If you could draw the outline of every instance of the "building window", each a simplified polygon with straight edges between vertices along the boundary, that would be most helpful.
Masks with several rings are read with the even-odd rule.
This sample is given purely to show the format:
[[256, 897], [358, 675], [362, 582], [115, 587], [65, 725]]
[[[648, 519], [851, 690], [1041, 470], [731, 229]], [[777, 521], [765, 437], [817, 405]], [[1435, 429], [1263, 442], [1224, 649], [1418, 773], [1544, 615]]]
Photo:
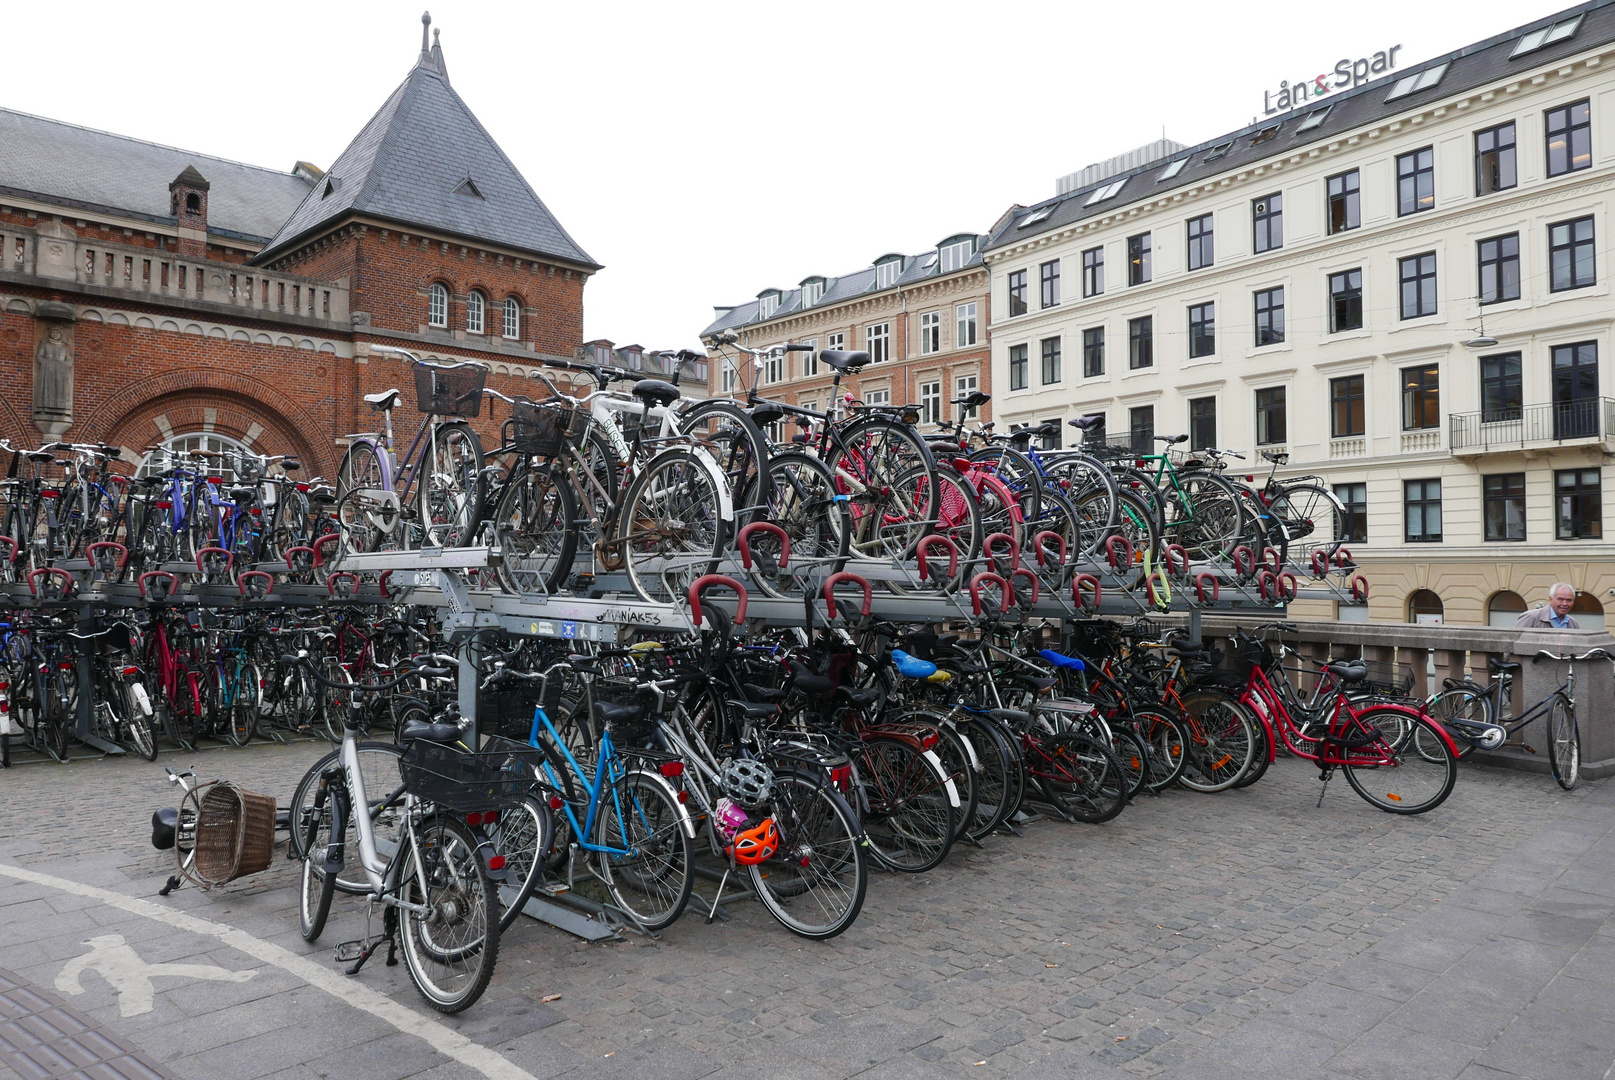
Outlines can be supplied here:
[[876, 289], [885, 289], [895, 285], [903, 269], [903, 261], [899, 259], [892, 259], [876, 264]]
[[872, 363], [884, 362], [890, 359], [890, 339], [888, 322], [866, 326], [865, 331], [865, 349], [869, 353]]
[[1525, 512], [1525, 473], [1487, 475], [1483, 477], [1483, 516], [1485, 541], [1524, 541], [1526, 537]]
[[1515, 124], [1510, 122], [1475, 133], [1476, 175], [1476, 195], [1480, 196], [1516, 187], [1517, 183]]
[[1061, 337], [1056, 337], [1042, 339], [1040, 344], [1042, 384], [1047, 385], [1061, 382]]
[[1436, 252], [1428, 253], [1399, 259], [1399, 274], [1401, 289], [1400, 311], [1402, 320], [1406, 320], [1435, 314], [1437, 310], [1436, 277]]
[[969, 261], [973, 254], [973, 241], [967, 239], [948, 244], [941, 249], [940, 258], [940, 273], [948, 273], [961, 269]]
[[1128, 267], [1129, 285], [1134, 286], [1150, 282], [1152, 278], [1152, 254], [1151, 233], [1146, 233], [1128, 238], [1127, 244], [1128, 252]]
[[1282, 196], [1278, 192], [1266, 197], [1254, 200], [1252, 204], [1253, 238], [1253, 250], [1256, 254], [1283, 247], [1282, 204]]
[[1102, 326], [1083, 330], [1083, 374], [1086, 379], [1104, 375], [1105, 330]]
[[429, 323], [430, 327], [444, 328], [448, 327], [448, 316], [449, 296], [447, 288], [443, 285], [434, 283], [429, 289]]
[[881, 406], [890, 404], [890, 389], [886, 388], [866, 390], [863, 400], [864, 405]]
[[503, 305], [503, 337], [510, 340], [518, 340], [520, 336], [520, 304], [516, 298], [512, 297], [506, 299]]
[[[976, 374], [956, 376], [954, 398], [965, 398], [977, 391], [979, 386], [979, 380]], [[960, 406], [960, 418], [965, 418], [975, 413], [975, 407]]]
[[836, 332], [828, 335], [826, 340], [827, 342], [826, 346], [827, 350], [841, 351], [845, 349], [845, 332]]
[[1104, 290], [1104, 252], [1102, 246], [1083, 251], [1081, 255], [1082, 265], [1082, 288], [1084, 298], [1102, 294]]
[[780, 293], [771, 291], [761, 295], [758, 300], [758, 316], [763, 319], [771, 318], [777, 311], [780, 303]]
[[1215, 353], [1215, 306], [1214, 301], [1188, 307], [1188, 354], [1191, 359], [1211, 355]]
[[1551, 352], [1552, 375], [1553, 435], [1555, 439], [1581, 438], [1599, 435], [1603, 408], [1599, 393], [1597, 343], [1592, 341], [1554, 346]]
[[1283, 286], [1254, 292], [1255, 346], [1260, 347], [1283, 342], [1285, 338], [1285, 307]]
[[1153, 453], [1154, 437], [1154, 407], [1150, 405], [1129, 408], [1129, 431], [1131, 446], [1134, 453], [1141, 454]]
[[1440, 479], [1404, 481], [1405, 539], [1407, 543], [1439, 542], [1442, 538], [1441, 485]]
[[1328, 228], [1331, 235], [1360, 227], [1360, 175], [1357, 169], [1327, 178]]
[[1287, 440], [1286, 387], [1261, 388], [1255, 392], [1257, 443], [1261, 445], [1284, 444]]
[[1588, 168], [1591, 164], [1590, 142], [1591, 134], [1589, 101], [1583, 101], [1551, 110], [1546, 113], [1547, 168], [1549, 177]]
[[1441, 423], [1439, 395], [1439, 367], [1434, 363], [1402, 370], [1402, 428], [1406, 431], [1440, 428]]
[[1594, 219], [1590, 216], [1572, 221], [1549, 225], [1551, 290], [1556, 292], [1595, 285]]
[[1346, 539], [1347, 543], [1363, 544], [1367, 542], [1367, 518], [1366, 483], [1345, 483], [1334, 485], [1334, 492], [1341, 501], [1349, 516], [1350, 525]]
[[1012, 272], [1007, 276], [1008, 298], [1008, 317], [1013, 317], [1025, 314], [1028, 310], [1027, 301], [1027, 271], [1023, 269]]
[[1062, 448], [1062, 440], [1063, 430], [1058, 416], [1040, 422], [1040, 426], [1047, 424], [1052, 424], [1054, 428], [1053, 433], [1040, 438], [1040, 450], [1057, 450]]
[[928, 425], [935, 425], [942, 423], [942, 413], [941, 406], [942, 398], [940, 381], [928, 381], [920, 384], [920, 401], [921, 423]]
[[776, 352], [765, 357], [762, 366], [762, 381], [766, 384], [776, 384], [784, 380], [784, 354]]
[[1153, 366], [1153, 316], [1143, 316], [1129, 321], [1129, 368], [1134, 370]]
[[941, 316], [940, 311], [923, 312], [920, 317], [920, 342], [922, 356], [941, 351], [940, 334]]
[[1365, 377], [1360, 375], [1330, 379], [1331, 425], [1331, 438], [1361, 437], [1365, 432], [1365, 404], [1364, 397]]
[[1519, 234], [1508, 235], [1478, 241], [1479, 288], [1479, 303], [1484, 304], [1520, 299], [1520, 287]]
[[1008, 354], [1009, 368], [1009, 386], [1012, 391], [1026, 389], [1028, 384], [1028, 352], [1029, 346], [1025, 344], [1010, 346]]
[[1330, 329], [1333, 334], [1363, 327], [1362, 276], [1361, 268], [1329, 275], [1330, 309]]
[[972, 302], [955, 306], [956, 326], [955, 348], [962, 348], [977, 345], [977, 304]]
[[812, 306], [821, 300], [824, 292], [825, 284], [822, 280], [814, 280], [803, 283], [801, 287], [801, 304], [804, 309]]
[[1554, 474], [1556, 537], [1561, 540], [1580, 539], [1597, 539], [1602, 537], [1601, 490], [1601, 469], [1582, 469], [1556, 470]]
[[1056, 306], [1060, 303], [1060, 260], [1051, 260], [1040, 265], [1040, 293], [1041, 307], [1045, 309]]
[[1523, 402], [1522, 389], [1521, 356], [1518, 352], [1481, 358], [1481, 387], [1482, 423], [1489, 423], [1520, 420], [1522, 413]]
[[1188, 267], [1190, 271], [1214, 265], [1214, 248], [1213, 215], [1207, 214], [1187, 221]]
[[737, 381], [737, 373], [733, 363], [723, 362], [721, 366], [720, 385], [720, 392], [724, 394], [730, 394], [736, 389]]
[[1191, 399], [1188, 403], [1189, 409], [1189, 450], [1201, 450], [1216, 445], [1216, 399], [1212, 397]]
[[1427, 147], [1397, 156], [1398, 194], [1398, 209], [1399, 217], [1434, 209], [1433, 148]]
[[486, 301], [481, 292], [473, 290], [467, 297], [466, 316], [466, 328], [469, 333], [480, 334], [484, 333]]
[[817, 339], [806, 339], [801, 343], [808, 346], [808, 351], [802, 352], [801, 369], [801, 376], [806, 377], [813, 377], [818, 375], [818, 344]]

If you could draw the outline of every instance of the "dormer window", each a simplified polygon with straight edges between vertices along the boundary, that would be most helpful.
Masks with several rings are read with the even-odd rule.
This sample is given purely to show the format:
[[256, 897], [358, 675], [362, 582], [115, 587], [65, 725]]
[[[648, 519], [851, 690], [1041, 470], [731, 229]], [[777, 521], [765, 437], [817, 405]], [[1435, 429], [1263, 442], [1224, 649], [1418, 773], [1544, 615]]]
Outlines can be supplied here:
[[822, 299], [825, 289], [825, 281], [821, 279], [809, 279], [801, 284], [801, 299], [803, 308], [811, 307]]
[[1127, 176], [1094, 190], [1083, 206], [1091, 206], [1111, 198], [1118, 194], [1127, 181]]
[[1409, 75], [1397, 81], [1385, 99], [1386, 103], [1433, 87], [1438, 84], [1449, 66], [1449, 63], [1443, 63]]
[[899, 257], [876, 263], [876, 288], [881, 289], [889, 288], [895, 286], [903, 270], [903, 260]]
[[1583, 13], [1579, 13], [1569, 18], [1563, 19], [1522, 36], [1511, 53], [1510, 59], [1524, 55], [1551, 44], [1573, 37], [1577, 31], [1583, 18]]
[[441, 284], [434, 283], [429, 289], [429, 326], [436, 328], [448, 328], [448, 316], [449, 296], [447, 288]]
[[1260, 129], [1251, 141], [1251, 145], [1258, 145], [1275, 138], [1282, 124], [1273, 124]]
[[967, 238], [947, 242], [939, 248], [941, 273], [948, 273], [962, 269], [974, 254], [974, 239]]
[[778, 309], [780, 305], [780, 293], [776, 291], [768, 291], [759, 295], [758, 302], [758, 317], [762, 319], [770, 318]]
[[483, 294], [474, 290], [467, 296], [466, 315], [466, 329], [468, 333], [481, 334], [485, 333], [485, 320], [486, 302]]

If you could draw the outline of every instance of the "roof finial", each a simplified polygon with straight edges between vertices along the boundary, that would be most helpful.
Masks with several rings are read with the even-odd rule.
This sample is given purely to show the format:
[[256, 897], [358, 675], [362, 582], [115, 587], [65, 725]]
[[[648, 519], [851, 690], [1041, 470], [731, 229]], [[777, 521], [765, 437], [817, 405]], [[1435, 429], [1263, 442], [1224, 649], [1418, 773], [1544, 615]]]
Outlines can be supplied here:
[[429, 51], [428, 30], [432, 21], [429, 11], [424, 11], [421, 20], [423, 25], [422, 36], [422, 44], [421, 51], [424, 57]]
[[433, 28], [433, 45], [430, 53], [432, 64], [446, 82], [448, 78], [444, 58], [439, 40], [440, 30]]

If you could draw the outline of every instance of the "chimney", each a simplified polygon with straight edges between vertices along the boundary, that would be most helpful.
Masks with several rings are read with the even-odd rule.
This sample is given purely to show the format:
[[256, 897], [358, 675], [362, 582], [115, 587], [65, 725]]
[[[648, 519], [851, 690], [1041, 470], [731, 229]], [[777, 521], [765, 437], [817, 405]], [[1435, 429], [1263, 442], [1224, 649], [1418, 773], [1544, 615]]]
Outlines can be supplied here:
[[194, 258], [205, 258], [207, 254], [207, 204], [210, 185], [194, 166], [189, 165], [169, 186], [171, 197], [171, 211], [178, 227], [178, 254]]

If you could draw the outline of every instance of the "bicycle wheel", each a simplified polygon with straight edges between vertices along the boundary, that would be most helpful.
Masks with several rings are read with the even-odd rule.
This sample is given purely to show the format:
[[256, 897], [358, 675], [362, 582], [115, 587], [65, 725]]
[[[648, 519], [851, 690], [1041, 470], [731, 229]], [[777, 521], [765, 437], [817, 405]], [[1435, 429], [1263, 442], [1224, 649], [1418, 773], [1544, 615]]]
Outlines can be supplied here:
[[841, 428], [825, 462], [835, 476], [839, 492], [849, 496], [849, 510], [853, 523], [852, 545], [858, 557], [887, 559], [912, 557], [921, 538], [931, 532], [938, 514], [930, 503], [938, 490], [937, 465], [926, 444], [910, 426], [877, 416], [866, 416]]
[[632, 585], [641, 599], [652, 602], [682, 601], [689, 585], [700, 576], [714, 572], [733, 523], [724, 513], [724, 496], [715, 479], [695, 454], [687, 450], [670, 450], [657, 455], [633, 482], [618, 520], [615, 540]]
[[352, 684], [352, 677], [335, 656], [327, 656], [321, 662], [321, 677], [327, 681], [318, 684], [321, 715], [327, 736], [333, 743], [340, 743], [350, 710], [351, 691], [338, 689], [326, 683]]
[[820, 777], [796, 770], [777, 770], [769, 809], [782, 838], [776, 856], [748, 868], [754, 892], [772, 916], [793, 933], [812, 940], [827, 940], [846, 930], [857, 918], [866, 893], [868, 872], [859, 830], [849, 807], [837, 792]]
[[[1406, 740], [1402, 749], [1392, 748], [1388, 737], [1379, 733], [1400, 729], [1404, 721], [1401, 716], [1391, 717], [1383, 714], [1402, 710], [1369, 708], [1356, 715], [1363, 729], [1359, 736], [1380, 735], [1366, 746], [1345, 750], [1347, 757], [1364, 760], [1339, 767], [1354, 790], [1371, 805], [1387, 812], [1402, 815], [1418, 814], [1436, 808], [1450, 795], [1457, 777], [1457, 760], [1438, 731], [1428, 731], [1432, 760], [1412, 749], [1412, 739]], [[1427, 716], [1415, 716], [1411, 721], [1415, 729], [1434, 725]]]
[[1145, 785], [1151, 792], [1159, 792], [1178, 780], [1187, 764], [1185, 749], [1187, 737], [1181, 724], [1167, 713], [1154, 710], [1141, 710], [1134, 714], [1142, 736], [1149, 747], [1149, 775]]
[[900, 872], [919, 873], [935, 867], [946, 857], [956, 833], [957, 796], [936, 756], [924, 754], [905, 741], [886, 737], [865, 739], [860, 769], [869, 809], [863, 823], [872, 853], [883, 866]]
[[1149, 751], [1145, 743], [1138, 735], [1124, 727], [1112, 728], [1112, 740], [1109, 748], [1121, 767], [1126, 783], [1126, 798], [1131, 799], [1145, 789], [1150, 774]]
[[498, 900], [479, 851], [480, 841], [462, 821], [443, 812], [428, 816], [417, 830], [408, 830], [399, 842], [414, 844], [416, 859], [408, 859], [400, 885], [401, 898], [426, 910], [422, 913], [399, 908], [400, 935], [406, 964], [416, 986], [431, 1007], [443, 1013], [458, 1013], [476, 1002], [488, 985], [497, 960], [499, 941]]
[[933, 751], [941, 762], [945, 773], [953, 782], [959, 798], [954, 824], [953, 843], [965, 834], [975, 818], [979, 800], [979, 783], [974, 748], [962, 734], [936, 720], [934, 716], [915, 716], [912, 722], [932, 724], [940, 737]]
[[1116, 818], [1126, 805], [1128, 789], [1122, 766], [1100, 741], [1082, 732], [1068, 732], [1041, 738], [1039, 759], [1029, 763], [1044, 791], [1059, 808], [1078, 820], [1096, 825]]
[[[691, 436], [713, 456], [728, 482], [736, 508], [758, 508], [768, 505], [773, 497], [769, 468], [771, 456], [769, 440], [743, 406], [726, 398], [709, 398], [685, 407], [679, 414], [679, 428], [685, 434]], [[753, 520], [775, 520], [765, 516], [741, 515], [740, 524]]]
[[1555, 696], [1547, 718], [1547, 726], [1550, 764], [1555, 779], [1564, 790], [1571, 790], [1577, 785], [1579, 778], [1579, 731], [1573, 703], [1561, 692]]
[[578, 506], [570, 486], [555, 469], [545, 466], [523, 470], [516, 480], [506, 486], [492, 520], [499, 558], [495, 564], [500, 585], [507, 592], [530, 595], [554, 593], [567, 579], [576, 553]]
[[228, 710], [228, 738], [234, 745], [245, 746], [250, 742], [256, 730], [259, 701], [259, 675], [255, 665], [245, 664], [236, 667]]
[[[1478, 725], [1490, 724], [1490, 700], [1480, 690], [1467, 686], [1459, 686], [1439, 692], [1428, 704], [1425, 711], [1448, 732], [1458, 749], [1457, 759], [1462, 760], [1472, 755], [1478, 746], [1472, 739], [1479, 730]], [[1430, 754], [1439, 755], [1440, 749], [1430, 745], [1431, 733], [1424, 728], [1414, 732], [1413, 744], [1416, 751], [1431, 760]]]
[[[358, 742], [356, 748], [359, 770], [367, 795], [373, 828], [377, 835], [384, 835], [400, 815], [403, 790], [402, 778], [398, 761], [404, 749], [394, 744], [377, 742]], [[341, 749], [337, 748], [324, 755], [307, 770], [295, 788], [288, 809], [291, 826], [288, 843], [290, 856], [301, 859], [305, 854], [302, 825], [312, 814], [320, 776], [325, 769], [340, 764]], [[350, 822], [344, 835], [348, 860], [337, 878], [337, 888], [344, 893], [361, 894], [369, 890], [368, 879], [355, 855], [358, 850], [356, 825]]]
[[[960, 572], [955, 578], [943, 580], [940, 564], [947, 561], [932, 551], [929, 564], [934, 572], [928, 580], [927, 587], [956, 592], [969, 578], [969, 566], [980, 556], [984, 535], [980, 505], [973, 489], [952, 467], [940, 467], [930, 474], [918, 466], [896, 479], [897, 488], [910, 493], [914, 498], [904, 500], [904, 504], [930, 518], [925, 528], [952, 541], [959, 552]], [[901, 596], [920, 590], [923, 583], [892, 580], [885, 583], [889, 590]], [[855, 525], [855, 530], [872, 528], [872, 519], [867, 517]], [[897, 555], [896, 548], [879, 557], [888, 559]], [[935, 475], [934, 484], [927, 480], [926, 475]], [[886, 527], [896, 527], [896, 522], [888, 522]]]
[[662, 779], [641, 771], [631, 772], [601, 796], [595, 842], [606, 850], [597, 853], [601, 874], [616, 906], [634, 919], [644, 930], [656, 931], [671, 925], [683, 913], [694, 883], [694, 844], [684, 828], [684, 817], [675, 798]]
[[1247, 523], [1238, 499], [1231, 486], [1219, 477], [1203, 472], [1180, 477], [1177, 487], [1167, 491], [1164, 508], [1167, 520], [1166, 535], [1169, 541], [1180, 544], [1193, 555], [1206, 559], [1227, 559], [1236, 547], [1246, 543]]
[[489, 828], [489, 836], [497, 852], [505, 857], [506, 882], [499, 885], [497, 890], [500, 908], [499, 927], [501, 934], [512, 925], [535, 890], [544, 872], [544, 858], [553, 840], [553, 819], [547, 804], [530, 795], [519, 807], [503, 810], [497, 824]]
[[1321, 486], [1309, 484], [1298, 484], [1293, 486], [1287, 485], [1268, 504], [1269, 512], [1288, 537], [1290, 560], [1309, 570], [1314, 552], [1321, 553], [1325, 559], [1332, 557], [1350, 536], [1353, 525], [1351, 512], [1333, 492]]
[[[778, 570], [779, 543], [771, 534], [758, 531], [747, 539], [755, 560], [750, 579], [765, 595], [797, 599], [816, 577], [820, 580], [841, 570], [847, 558], [849, 542], [846, 514], [841, 503], [836, 502], [835, 480], [829, 469], [816, 458], [800, 452], [775, 453], [767, 464], [773, 493], [759, 519], [781, 526], [790, 539], [790, 554], [785, 573]], [[816, 572], [810, 576], [794, 572], [804, 566]]]
[[998, 827], [1012, 810], [1010, 803], [1014, 795], [1012, 770], [1020, 770], [1020, 765], [1013, 757], [1000, 732], [990, 725], [970, 719], [961, 724], [962, 731], [975, 751], [977, 762], [977, 798], [974, 815], [965, 828], [965, 835], [978, 843]]
[[130, 684], [116, 680], [112, 683], [113, 691], [121, 697], [126, 717], [125, 724], [128, 735], [128, 745], [148, 761], [154, 761], [158, 755], [157, 739], [152, 723], [152, 717], [140, 708]]
[[1244, 774], [1232, 785], [1236, 789], [1248, 787], [1259, 781], [1265, 774], [1274, 757], [1267, 726], [1259, 717], [1241, 702], [1241, 706], [1246, 708], [1251, 717], [1254, 745], [1251, 763]]
[[1258, 740], [1250, 714], [1230, 696], [1212, 691], [1199, 691], [1184, 699], [1188, 715], [1184, 721], [1187, 738], [1185, 745], [1185, 765], [1178, 782], [1194, 791], [1213, 793], [1230, 789], [1246, 772], [1253, 758]]
[[[319, 938], [327, 921], [336, 885], [336, 875], [328, 872], [325, 865], [327, 851], [332, 842], [333, 826], [329, 800], [321, 798], [319, 807], [312, 807], [304, 819], [292, 819], [294, 833], [298, 835], [302, 863], [299, 902], [299, 916], [300, 932], [305, 941], [312, 942]], [[344, 849], [348, 859], [355, 854], [351, 849]]]

